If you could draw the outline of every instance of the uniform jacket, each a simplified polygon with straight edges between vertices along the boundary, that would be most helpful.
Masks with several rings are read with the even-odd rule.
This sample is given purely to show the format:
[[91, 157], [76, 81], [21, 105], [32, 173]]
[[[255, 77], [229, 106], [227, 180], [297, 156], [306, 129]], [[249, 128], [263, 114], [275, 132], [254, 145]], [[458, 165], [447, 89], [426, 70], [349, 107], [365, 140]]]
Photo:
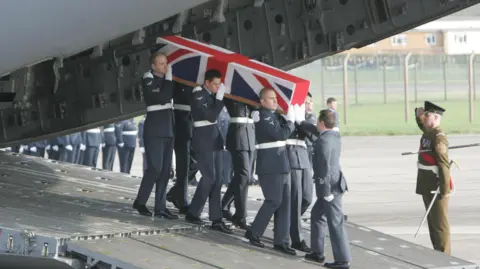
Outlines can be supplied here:
[[348, 190], [346, 179], [341, 171], [340, 162], [341, 142], [340, 135], [338, 132], [331, 130], [327, 130], [321, 134], [315, 142], [313, 160], [314, 174], [314, 178], [317, 185], [317, 197], [326, 197], [332, 194], [340, 194]]
[[336, 119], [336, 123], [335, 127], [337, 127], [338, 129], [339, 125], [339, 116], [337, 111], [333, 109], [330, 109], [329, 107], [329, 111], [333, 112], [333, 115], [334, 113]]
[[70, 142], [72, 146], [78, 146], [85, 143], [82, 137], [82, 136], [81, 132], [77, 132], [69, 135], [70, 139]]
[[56, 139], [56, 143], [52, 143], [52, 145], [58, 144], [57, 145], [65, 147], [66, 146], [71, 145], [70, 135], [65, 135], [63, 136], [58, 136]]
[[134, 119], [130, 119], [119, 122], [115, 126], [115, 133], [116, 137], [117, 145], [123, 143], [124, 143], [124, 147], [134, 148], [136, 147], [138, 131]]
[[287, 140], [286, 139], [287, 145], [287, 152], [289, 159], [291, 169], [306, 169], [310, 168], [310, 162], [308, 154], [305, 140], [308, 135], [302, 129], [302, 128], [296, 125], [295, 129]]
[[231, 151], [237, 150], [246, 151], [255, 151], [255, 126], [253, 121], [250, 117], [251, 112], [253, 109], [252, 107], [246, 104], [229, 99], [225, 99], [224, 102], [227, 109], [229, 113], [231, 119], [228, 128], [227, 136], [226, 141], [226, 148]]
[[229, 126], [230, 117], [226, 108], [224, 107], [220, 113], [217, 121], [217, 125], [219, 129], [220, 134], [222, 138], [222, 144], [225, 148], [226, 142], [227, 134]]
[[42, 140], [38, 141], [28, 144], [28, 148], [36, 147], [37, 148], [46, 148], [47, 144], [48, 141], [46, 140]]
[[109, 125], [105, 125], [102, 132], [102, 143], [103, 143], [107, 146], [115, 146], [117, 145], [116, 141], [115, 130], [115, 124], [107, 124]]
[[452, 188], [450, 174], [450, 169], [448, 153], [448, 139], [440, 128], [427, 129], [423, 127], [423, 123], [421, 118], [417, 117], [417, 124], [423, 132], [420, 142], [420, 150], [432, 150], [429, 152], [423, 152], [418, 154], [418, 165], [419, 167], [417, 176], [416, 193], [423, 195], [429, 195], [439, 187], [440, 187], [440, 194], [445, 195], [449, 193]]
[[188, 86], [175, 82], [175, 88], [173, 96], [174, 107], [175, 125], [175, 138], [182, 140], [187, 140], [192, 138], [193, 130], [193, 124], [191, 114], [191, 107], [192, 95], [193, 87]]
[[144, 101], [147, 108], [147, 113], [144, 125], [144, 129], [143, 133], [144, 139], [151, 137], [170, 138], [174, 137], [174, 133], [173, 100], [174, 85], [172, 81], [164, 78], [166, 77], [159, 77], [155, 75], [150, 70], [144, 74], [142, 82]]
[[217, 125], [217, 120], [220, 113], [223, 108], [223, 101], [218, 100], [208, 91], [202, 87], [196, 87], [193, 92], [191, 105], [192, 113], [192, 118], [194, 123], [194, 127], [192, 141], [192, 146], [194, 151], [197, 152], [217, 150], [223, 150], [223, 138], [222, 138]]
[[102, 141], [102, 136], [100, 128], [94, 128], [85, 131], [81, 133], [82, 135], [82, 139], [87, 147], [98, 147], [101, 145]]
[[[252, 118], [255, 123], [255, 134], [257, 143], [256, 147], [257, 147], [256, 171], [257, 175], [268, 174], [281, 174], [290, 172], [290, 165], [285, 144], [287, 139], [291, 134], [295, 128], [294, 122], [284, 120], [276, 113], [267, 109], [262, 108], [257, 112], [252, 112]], [[269, 147], [267, 146], [274, 144], [281, 145], [283, 142], [283, 146]]]

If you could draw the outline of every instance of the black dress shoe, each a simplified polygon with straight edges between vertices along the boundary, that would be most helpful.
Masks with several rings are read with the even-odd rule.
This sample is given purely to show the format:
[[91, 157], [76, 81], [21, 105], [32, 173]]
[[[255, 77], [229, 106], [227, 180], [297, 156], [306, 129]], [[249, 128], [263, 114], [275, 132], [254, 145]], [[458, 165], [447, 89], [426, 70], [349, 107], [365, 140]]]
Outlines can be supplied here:
[[260, 241], [259, 237], [253, 235], [251, 231], [249, 230], [247, 230], [244, 236], [247, 240], [248, 239], [251, 244], [257, 247], [264, 248], [264, 244]]
[[203, 225], [205, 224], [204, 221], [203, 221], [198, 217], [196, 217], [190, 214], [191, 213], [186, 213], [185, 220], [188, 222], [199, 225]]
[[241, 229], [246, 230], [251, 226], [247, 225], [246, 220], [247, 219], [239, 219], [233, 218], [232, 220], [232, 224]]
[[233, 216], [229, 210], [222, 210], [222, 212], [223, 218], [224, 218], [229, 221], [232, 221], [233, 220]]
[[292, 248], [300, 251], [308, 253], [312, 251], [311, 250], [306, 243], [305, 240], [303, 240], [299, 243], [292, 243]]
[[327, 268], [344, 269], [349, 269], [350, 267], [350, 263], [348, 262], [334, 262], [332, 263], [325, 263], [323, 266]]
[[320, 263], [324, 263], [325, 259], [326, 258], [322, 255], [318, 253], [313, 252], [305, 255], [305, 259], [311, 261], [317, 262]]
[[168, 202], [172, 203], [175, 207], [175, 208], [180, 209], [180, 206], [177, 200], [174, 199], [173, 196], [171, 196], [167, 194], [167, 197], [166, 198]]
[[148, 216], [152, 216], [152, 214], [149, 210], [145, 205], [141, 205], [135, 200], [132, 207], [137, 210], [140, 215]]
[[155, 211], [155, 216], [158, 217], [170, 220], [174, 220], [179, 219], [179, 216], [172, 213], [167, 209], [163, 210], [165, 211]]
[[282, 244], [284, 245], [274, 245], [274, 249], [282, 252], [286, 254], [292, 255], [296, 255], [296, 251], [288, 246], [287, 244]]
[[211, 227], [212, 230], [214, 230], [222, 232], [228, 234], [232, 234], [233, 232], [233, 230], [229, 227], [222, 221], [221, 220], [219, 221], [213, 221]]

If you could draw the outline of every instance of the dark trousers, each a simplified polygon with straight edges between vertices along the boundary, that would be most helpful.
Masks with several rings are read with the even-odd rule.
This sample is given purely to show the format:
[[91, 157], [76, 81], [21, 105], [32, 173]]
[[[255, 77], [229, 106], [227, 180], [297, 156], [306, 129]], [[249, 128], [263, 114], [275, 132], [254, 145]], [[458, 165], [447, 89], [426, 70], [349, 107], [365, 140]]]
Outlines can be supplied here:
[[313, 181], [310, 169], [309, 168], [305, 169], [291, 169], [291, 216], [290, 235], [292, 244], [298, 244], [303, 241], [302, 232], [302, 216], [308, 208], [312, 202], [313, 186]]
[[147, 168], [144, 174], [137, 196], [137, 204], [144, 205], [146, 204], [155, 184], [155, 212], [161, 212], [166, 210], [166, 189], [168, 184], [171, 167], [173, 151], [173, 138], [168, 138], [144, 137], [145, 147], [145, 153], [147, 164]]
[[48, 158], [52, 160], [56, 160], [58, 161], [60, 157], [60, 151], [56, 151], [52, 149], [51, 149], [47, 151], [48, 157]]
[[112, 171], [113, 169], [114, 162], [117, 149], [116, 145], [106, 145], [106, 146], [102, 148], [102, 166], [104, 170], [108, 170]]
[[62, 146], [59, 146], [58, 160], [62, 162], [71, 162], [70, 159], [73, 159], [73, 152], [66, 149], [65, 146], [61, 145]]
[[222, 219], [221, 198], [221, 193], [222, 179], [221, 175], [222, 161], [221, 150], [214, 151], [196, 152], [197, 162], [202, 176], [197, 187], [189, 207], [189, 214], [195, 217], [200, 217], [208, 197], [209, 201], [209, 219], [212, 221], [219, 221]]
[[120, 166], [120, 172], [125, 173], [130, 173], [131, 167], [132, 165], [135, 152], [135, 147], [129, 147], [126, 146], [122, 147], [118, 147], [118, 151]]
[[196, 158], [195, 152], [193, 151], [192, 147], [190, 147], [190, 151], [189, 168], [188, 177], [188, 181], [191, 182], [194, 180], [196, 180], [195, 176], [198, 171], [199, 171], [198, 164]]
[[83, 165], [92, 167], [96, 168], [97, 167], [97, 163], [99, 151], [99, 146], [87, 146], [85, 152], [84, 150]]
[[222, 210], [229, 210], [231, 205], [234, 200], [235, 202], [235, 212], [234, 217], [237, 219], [242, 219], [246, 218], [246, 211], [248, 191], [248, 185], [250, 180], [251, 172], [252, 162], [251, 162], [253, 155], [251, 151], [241, 151], [237, 150], [235, 151], [231, 151], [234, 175], [223, 197], [222, 204]]
[[167, 196], [178, 202], [179, 206], [188, 206], [188, 184], [190, 165], [190, 153], [191, 139], [182, 139], [182, 136], [174, 140], [174, 146], [176, 161], [176, 180], [174, 185], [168, 192]]

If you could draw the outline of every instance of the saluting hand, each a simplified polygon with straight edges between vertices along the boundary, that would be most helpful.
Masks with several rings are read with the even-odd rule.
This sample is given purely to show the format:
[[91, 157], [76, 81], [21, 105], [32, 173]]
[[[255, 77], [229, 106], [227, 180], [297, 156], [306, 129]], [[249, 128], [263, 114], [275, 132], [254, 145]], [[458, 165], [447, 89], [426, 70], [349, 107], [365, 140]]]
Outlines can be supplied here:
[[424, 114], [424, 108], [422, 107], [418, 107], [420, 108], [415, 108], [415, 112], [417, 117], [419, 117]]
[[168, 65], [167, 70], [167, 74], [166, 72], [165, 79], [171, 81], [172, 81], [172, 75], [173, 77], [172, 73], [172, 69], [171, 65]]

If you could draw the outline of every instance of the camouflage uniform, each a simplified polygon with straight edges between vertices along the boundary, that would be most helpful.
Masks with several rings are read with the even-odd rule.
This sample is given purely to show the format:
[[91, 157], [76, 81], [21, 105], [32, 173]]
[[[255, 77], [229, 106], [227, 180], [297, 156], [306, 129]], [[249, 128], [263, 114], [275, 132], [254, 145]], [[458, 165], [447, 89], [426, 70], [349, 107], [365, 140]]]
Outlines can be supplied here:
[[[424, 115], [416, 118], [417, 124], [423, 133], [420, 143], [420, 150], [428, 150], [430, 151], [420, 153], [418, 159], [418, 171], [417, 178], [416, 193], [422, 195], [426, 210], [434, 197], [434, 193], [438, 187], [440, 192], [427, 217], [430, 236], [434, 249], [449, 254], [451, 253], [450, 230], [448, 219], [448, 204], [449, 198], [444, 196], [450, 193], [452, 186], [450, 175], [450, 168], [448, 154], [448, 141], [446, 136], [439, 127], [428, 129], [423, 126]], [[425, 113], [436, 113], [442, 115], [445, 110], [427, 101], [425, 103]]]

